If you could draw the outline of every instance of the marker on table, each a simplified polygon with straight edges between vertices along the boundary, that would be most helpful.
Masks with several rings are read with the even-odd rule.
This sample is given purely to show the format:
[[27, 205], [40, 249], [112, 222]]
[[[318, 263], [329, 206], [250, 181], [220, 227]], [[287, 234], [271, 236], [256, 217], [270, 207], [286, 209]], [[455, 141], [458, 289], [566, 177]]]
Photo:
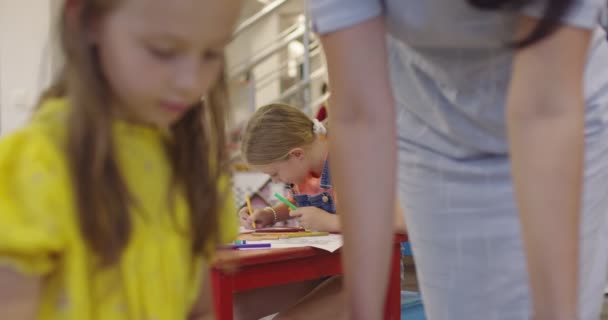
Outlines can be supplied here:
[[253, 238], [254, 237], [276, 237], [280, 239], [292, 238], [303, 237], [326, 236], [330, 234], [329, 232], [322, 232], [307, 231], [303, 232], [281, 233], [252, 233]]
[[271, 227], [269, 228], [263, 228], [257, 229], [253, 232], [258, 233], [278, 233], [297, 232], [302, 232], [307, 231], [303, 228], [299, 227]]
[[[249, 195], [246, 195], [246, 201], [248, 209], [249, 215], [251, 217], [253, 213], [252, 209], [251, 202]], [[252, 226], [255, 230], [256, 229], [256, 225], [254, 220], [252, 218]]]
[[282, 239], [287, 238], [287, 239], [292, 238], [306, 237], [325, 236], [329, 235], [329, 232], [304, 232], [300, 233], [288, 234], [284, 236], [279, 237]]
[[268, 243], [259, 243], [253, 244], [249, 243], [251, 244], [240, 244], [230, 245], [229, 248], [232, 249], [247, 249], [266, 248], [270, 248], [272, 244]]
[[275, 193], [274, 196], [289, 207], [292, 210], [296, 210], [299, 208], [296, 206], [285, 198], [279, 194], [277, 193]]

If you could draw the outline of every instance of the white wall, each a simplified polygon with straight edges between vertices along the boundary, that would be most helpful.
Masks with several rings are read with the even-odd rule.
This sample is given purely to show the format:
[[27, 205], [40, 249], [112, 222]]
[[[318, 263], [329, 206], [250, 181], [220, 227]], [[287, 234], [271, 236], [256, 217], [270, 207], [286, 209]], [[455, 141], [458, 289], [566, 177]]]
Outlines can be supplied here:
[[[273, 14], [253, 25], [250, 29], [245, 31], [236, 38], [228, 47], [226, 51], [227, 63], [227, 70], [231, 70], [236, 66], [246, 61], [250, 61], [254, 54], [256, 54], [273, 43], [280, 31], [280, 16], [277, 14]], [[250, 116], [252, 112], [250, 104], [249, 86], [245, 83], [236, 83], [234, 78], [230, 80], [232, 111], [231, 125], [239, 124]], [[271, 102], [278, 98], [280, 93], [280, 82], [278, 78], [272, 81], [256, 92], [255, 97], [255, 106], [258, 107]], [[280, 63], [280, 56], [275, 54], [264, 61], [253, 69], [253, 76], [258, 79], [270, 72], [277, 69]]]
[[53, 0], [0, 0], [0, 134], [5, 134], [19, 127], [29, 118], [30, 112], [41, 90], [46, 86], [51, 75], [51, 60], [49, 47], [52, 22], [51, 10], [58, 2]]
[[[21, 126], [29, 117], [40, 92], [47, 86], [53, 73], [52, 69], [58, 67], [53, 64], [50, 47], [54, 43], [50, 37], [55, 35], [55, 10], [63, 0], [0, 0], [0, 135], [5, 134]], [[253, 54], [269, 45], [281, 30], [279, 14], [273, 14], [257, 24], [252, 28], [239, 36], [227, 49], [228, 69], [236, 63], [250, 59]], [[234, 104], [232, 123], [238, 123], [248, 118], [251, 113], [246, 85], [240, 84], [230, 89], [240, 89], [232, 96]], [[256, 92], [256, 106], [261, 106], [278, 98], [280, 91], [280, 83], [278, 79]], [[255, 76], [259, 77], [277, 68], [280, 62], [280, 55], [274, 55], [256, 67], [253, 72]], [[255, 7], [253, 11], [260, 9]]]
[[[280, 17], [278, 14], [274, 14], [265, 19], [265, 21], [261, 21], [256, 33], [257, 35], [252, 43], [252, 48], [253, 52], [258, 52], [272, 44], [280, 32]], [[256, 106], [259, 107], [272, 102], [277, 99], [280, 93], [280, 84], [277, 77], [277, 81], [272, 81], [258, 90], [256, 94]], [[254, 68], [253, 73], [256, 79], [260, 79], [275, 71], [280, 66], [280, 58], [278, 54], [275, 54]]]

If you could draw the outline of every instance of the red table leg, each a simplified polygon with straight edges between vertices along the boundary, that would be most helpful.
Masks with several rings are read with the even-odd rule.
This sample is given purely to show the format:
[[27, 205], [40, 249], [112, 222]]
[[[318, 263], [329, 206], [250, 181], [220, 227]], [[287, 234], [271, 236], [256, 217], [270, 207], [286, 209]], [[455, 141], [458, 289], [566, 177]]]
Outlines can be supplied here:
[[[228, 275], [224, 273], [220, 267], [213, 267], [211, 271], [211, 280], [213, 288], [213, 295], [216, 317], [221, 320], [233, 320], [233, 293], [237, 291], [254, 289], [254, 288], [286, 283], [290, 281], [317, 278], [321, 276], [327, 276], [341, 273], [341, 269], [339, 251], [329, 254], [320, 252], [312, 248], [294, 248], [286, 249], [267, 250], [258, 253], [246, 252], [237, 252], [240, 256], [236, 260], [232, 257], [226, 257], [222, 261], [229, 264], [236, 262], [243, 268], [240, 272]], [[385, 307], [385, 319], [395, 320], [400, 318], [401, 288], [400, 261], [401, 257], [400, 242], [407, 241], [407, 237], [403, 235], [397, 235], [393, 249], [389, 285]], [[293, 272], [302, 268], [295, 277]], [[283, 269], [291, 271], [286, 273]], [[255, 279], [251, 276], [255, 273]], [[269, 277], [270, 272], [273, 276]]]
[[211, 279], [213, 287], [213, 296], [215, 308], [216, 316], [217, 319], [226, 320], [233, 320], [233, 287], [232, 278], [221, 273], [221, 271], [215, 268], [212, 268], [211, 275]]
[[401, 283], [401, 278], [400, 261], [401, 255], [400, 244], [396, 243], [393, 248], [390, 274], [388, 290], [386, 302], [385, 313], [385, 319], [396, 320], [401, 319], [401, 295], [400, 291]]

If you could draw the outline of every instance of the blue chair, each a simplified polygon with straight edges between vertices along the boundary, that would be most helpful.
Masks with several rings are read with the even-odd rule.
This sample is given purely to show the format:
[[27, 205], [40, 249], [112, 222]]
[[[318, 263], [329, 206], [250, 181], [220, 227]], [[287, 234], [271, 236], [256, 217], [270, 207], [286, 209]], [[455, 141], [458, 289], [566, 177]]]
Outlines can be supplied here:
[[[414, 320], [426, 320], [424, 309], [421, 296], [418, 292], [407, 291], [401, 290], [401, 319]], [[412, 252], [411, 247], [409, 242], [402, 242], [401, 245], [401, 252], [402, 256], [412, 256]], [[401, 261], [402, 275], [402, 281], [404, 276], [403, 269], [403, 261]]]

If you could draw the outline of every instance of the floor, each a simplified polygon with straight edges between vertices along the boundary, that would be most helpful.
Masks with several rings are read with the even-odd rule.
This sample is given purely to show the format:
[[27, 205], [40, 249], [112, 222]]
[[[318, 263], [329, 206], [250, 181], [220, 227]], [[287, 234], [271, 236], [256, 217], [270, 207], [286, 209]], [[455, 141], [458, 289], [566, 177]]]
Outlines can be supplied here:
[[[601, 316], [601, 320], [608, 320], [608, 296], [605, 296], [604, 301], [604, 306], [603, 311]], [[273, 316], [271, 316], [267, 317], [259, 320], [268, 320], [272, 319]]]

